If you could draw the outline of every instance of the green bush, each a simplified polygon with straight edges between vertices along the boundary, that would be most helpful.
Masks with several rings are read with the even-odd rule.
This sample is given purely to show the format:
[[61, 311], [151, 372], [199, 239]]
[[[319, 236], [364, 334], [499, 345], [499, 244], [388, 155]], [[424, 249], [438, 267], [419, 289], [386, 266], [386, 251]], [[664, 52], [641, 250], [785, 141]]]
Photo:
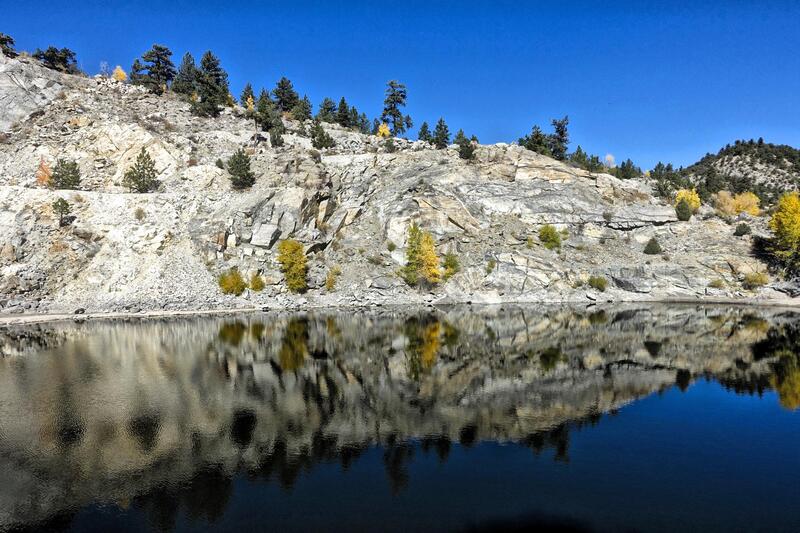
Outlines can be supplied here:
[[218, 158], [215, 163], [216, 166], [220, 169], [225, 169], [225, 165], [222, 159], [220, 158]]
[[218, 278], [218, 283], [220, 288], [224, 294], [228, 294], [241, 295], [247, 287], [247, 285], [240, 272], [235, 268], [233, 268], [225, 273], [221, 274]]
[[605, 277], [599, 276], [591, 276], [588, 281], [589, 286], [599, 291], [603, 292], [606, 290], [608, 283]]
[[751, 229], [749, 225], [745, 223], [741, 223], [737, 225], [737, 226], [734, 233], [734, 236], [743, 236], [748, 235], [751, 233]]
[[57, 189], [78, 189], [80, 185], [80, 172], [77, 163], [73, 161], [69, 161], [59, 158], [52, 172], [51, 182], [52, 186]]
[[676, 214], [677, 218], [681, 221], [688, 221], [691, 217], [693, 213], [692, 208], [686, 200], [682, 200], [675, 206]]
[[59, 226], [64, 226], [64, 217], [71, 212], [71, 206], [64, 198], [59, 198], [53, 202], [52, 207], [54, 211], [59, 217]]
[[307, 259], [301, 243], [292, 239], [288, 239], [280, 242], [278, 246], [278, 255], [277, 259], [281, 266], [281, 270], [284, 274], [287, 288], [293, 292], [304, 292], [307, 288], [306, 276], [307, 270]]
[[486, 272], [487, 274], [491, 274], [495, 268], [496, 266], [496, 260], [492, 258], [488, 262], [486, 268]]
[[550, 250], [559, 249], [561, 245], [561, 239], [560, 235], [554, 226], [546, 223], [539, 231], [539, 239], [546, 248]]
[[387, 247], [388, 251], [392, 252], [396, 250], [397, 247], [395, 243], [390, 241], [387, 245]]
[[128, 188], [130, 192], [145, 193], [150, 192], [156, 189], [158, 184], [154, 161], [149, 155], [143, 146], [133, 166], [126, 171], [123, 178], [122, 185]]
[[654, 237], [649, 240], [644, 249], [644, 253], [648, 255], [656, 255], [661, 254], [663, 250], [658, 242], [655, 237]]
[[229, 158], [227, 166], [231, 182], [233, 188], [239, 190], [245, 189], [251, 187], [255, 182], [255, 176], [250, 168], [250, 158], [241, 147]]
[[257, 273], [253, 273], [250, 279], [250, 289], [256, 292], [262, 291], [265, 287], [265, 283], [263, 278]]
[[457, 255], [451, 252], [446, 253], [443, 259], [442, 265], [444, 272], [443, 276], [445, 280], [447, 280], [460, 271], [460, 264]]

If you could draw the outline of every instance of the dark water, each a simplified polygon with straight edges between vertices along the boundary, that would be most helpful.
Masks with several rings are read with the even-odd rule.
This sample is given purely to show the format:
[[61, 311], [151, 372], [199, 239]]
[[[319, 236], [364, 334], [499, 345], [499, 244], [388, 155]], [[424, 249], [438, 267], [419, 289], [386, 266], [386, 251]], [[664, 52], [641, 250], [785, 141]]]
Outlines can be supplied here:
[[137, 531], [141, 530], [332, 531], [518, 530], [611, 531], [800, 531], [800, 316], [786, 312], [747, 308], [644, 307], [606, 310], [456, 309], [441, 311], [290, 315], [251, 315], [229, 318], [57, 324], [0, 330], [0, 530]]

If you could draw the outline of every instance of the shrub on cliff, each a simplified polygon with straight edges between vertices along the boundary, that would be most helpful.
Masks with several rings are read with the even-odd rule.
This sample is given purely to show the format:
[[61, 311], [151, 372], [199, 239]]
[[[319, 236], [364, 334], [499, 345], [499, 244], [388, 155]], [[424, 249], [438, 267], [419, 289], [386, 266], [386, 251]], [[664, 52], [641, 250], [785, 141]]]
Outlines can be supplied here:
[[257, 273], [253, 273], [251, 276], [249, 285], [251, 290], [255, 292], [259, 292], [263, 290], [266, 286], [263, 278]]
[[684, 200], [679, 201], [675, 208], [678, 220], [683, 221], [688, 221], [691, 217], [693, 212], [688, 202]]
[[561, 238], [555, 227], [549, 224], [547, 224], [541, 227], [538, 234], [540, 242], [548, 249], [551, 250], [559, 249], [561, 245]]
[[52, 186], [57, 189], [72, 189], [77, 190], [80, 185], [80, 172], [77, 163], [73, 161], [69, 161], [59, 158], [53, 170], [51, 181]]
[[591, 276], [588, 281], [588, 285], [593, 288], [601, 292], [605, 292], [608, 283], [605, 277], [599, 276]]
[[458, 258], [456, 254], [451, 252], [445, 254], [442, 264], [443, 272], [443, 277], [445, 281], [449, 279], [454, 275], [460, 271], [460, 264]]
[[695, 189], [681, 189], [676, 194], [674, 204], [677, 207], [682, 202], [686, 202], [693, 214], [700, 208], [701, 202], [699, 195]]
[[307, 288], [307, 283], [306, 279], [307, 269], [307, 260], [301, 243], [292, 239], [288, 239], [280, 242], [278, 246], [278, 255], [277, 259], [281, 266], [281, 271], [283, 272], [287, 288], [293, 292], [304, 292]]
[[250, 159], [243, 149], [239, 148], [228, 160], [227, 167], [230, 177], [232, 187], [237, 190], [242, 190], [251, 187], [255, 182], [255, 176], [250, 167]]
[[312, 146], [317, 149], [326, 149], [335, 147], [335, 141], [324, 129], [319, 119], [316, 118], [311, 128], [311, 138]]
[[54, 211], [59, 217], [59, 226], [64, 226], [64, 217], [68, 215], [71, 211], [71, 207], [67, 201], [62, 198], [59, 198], [53, 202], [52, 207]]
[[658, 255], [663, 251], [660, 245], [655, 237], [654, 237], [649, 240], [644, 249], [644, 253], [648, 255]]
[[751, 229], [749, 225], [745, 223], [742, 223], [738, 224], [734, 232], [734, 236], [744, 236], [750, 234], [752, 230]]
[[133, 166], [126, 171], [122, 183], [122, 185], [128, 188], [131, 192], [144, 193], [150, 192], [156, 189], [158, 184], [154, 161], [149, 155], [143, 146]]
[[435, 250], [435, 245], [432, 235], [428, 232], [421, 230], [416, 224], [412, 224], [408, 231], [408, 241], [406, 255], [406, 264], [401, 270], [400, 275], [409, 285], [414, 286], [422, 282], [430, 284], [438, 284], [442, 278], [442, 273], [440, 267], [440, 262]]
[[222, 292], [225, 294], [241, 295], [247, 287], [247, 285], [240, 272], [235, 268], [231, 268], [228, 272], [221, 274], [218, 278], [218, 284]]

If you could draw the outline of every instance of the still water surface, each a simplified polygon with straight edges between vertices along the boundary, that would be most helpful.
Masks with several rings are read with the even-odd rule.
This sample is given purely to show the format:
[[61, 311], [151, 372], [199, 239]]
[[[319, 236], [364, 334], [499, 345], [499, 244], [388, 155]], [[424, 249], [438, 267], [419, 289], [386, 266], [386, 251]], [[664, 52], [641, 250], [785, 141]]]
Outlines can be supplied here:
[[146, 530], [295, 531], [481, 531], [507, 528], [576, 531], [800, 531], [800, 314], [765, 309], [649, 306], [600, 310], [501, 308], [284, 315], [53, 324], [0, 329], [0, 530], [142, 531]]

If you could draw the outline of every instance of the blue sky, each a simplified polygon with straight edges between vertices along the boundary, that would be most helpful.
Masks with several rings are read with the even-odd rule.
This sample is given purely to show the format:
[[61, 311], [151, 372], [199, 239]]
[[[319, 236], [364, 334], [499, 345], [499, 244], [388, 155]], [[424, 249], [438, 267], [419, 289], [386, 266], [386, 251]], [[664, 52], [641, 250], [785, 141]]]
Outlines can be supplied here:
[[14, 36], [20, 50], [53, 45], [75, 49], [82, 69], [95, 74], [102, 60], [128, 68], [133, 60], [157, 41], [172, 48], [176, 64], [186, 50], [198, 57], [207, 49], [214, 50], [229, 73], [232, 91], [237, 96], [246, 81], [270, 88], [284, 74], [317, 105], [324, 96], [345, 98], [372, 117], [380, 113], [385, 82], [393, 78], [408, 84], [408, 111], [418, 124], [444, 117], [453, 132], [460, 127], [485, 143], [515, 140], [537, 123], [548, 127], [551, 118], [569, 115], [572, 145], [600, 155], [614, 154], [618, 161], [628, 157], [647, 170], [660, 160], [686, 165], [736, 139], [763, 137], [770, 142], [800, 146], [800, 1], [570, 2], [479, 2], [389, 1], [348, 2], [168, 1], [163, 0], [27, 2], [0, 0], [0, 31]]

